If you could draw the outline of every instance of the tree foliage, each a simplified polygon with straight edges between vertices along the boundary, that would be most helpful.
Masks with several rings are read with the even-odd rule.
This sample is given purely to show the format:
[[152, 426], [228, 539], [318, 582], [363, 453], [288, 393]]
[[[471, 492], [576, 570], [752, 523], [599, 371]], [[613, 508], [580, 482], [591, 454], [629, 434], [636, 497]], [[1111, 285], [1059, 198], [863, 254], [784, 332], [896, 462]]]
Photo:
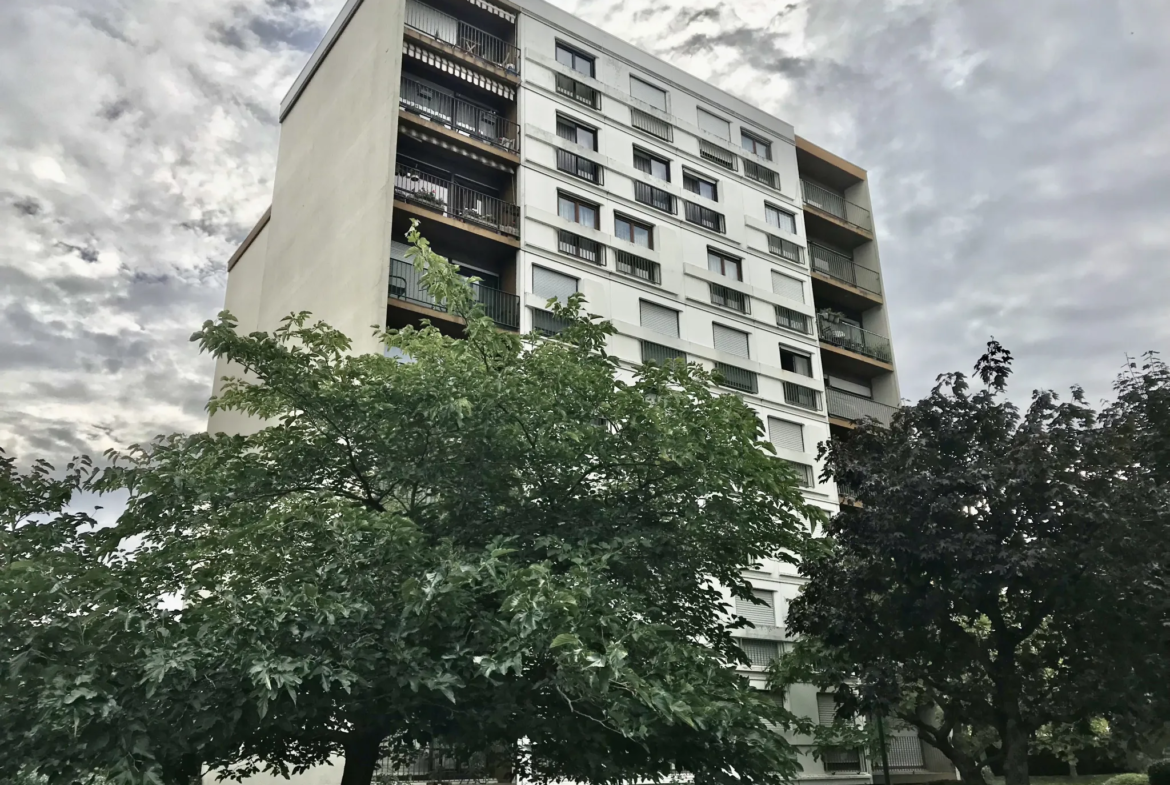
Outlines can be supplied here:
[[[614, 783], [692, 773], [698, 783], [781, 782], [797, 771], [794, 753], [774, 728], [795, 721], [776, 700], [750, 688], [728, 665], [744, 658], [730, 634], [724, 592], [751, 597], [741, 570], [766, 558], [793, 559], [817, 513], [806, 506], [791, 471], [767, 453], [758, 417], [735, 396], [715, 394], [703, 369], [677, 362], [626, 371], [604, 349], [613, 328], [583, 313], [580, 297], [554, 307], [570, 326], [553, 341], [495, 330], [467, 283], [416, 234], [412, 237], [424, 285], [467, 323], [462, 339], [449, 338], [430, 325], [385, 333], [389, 356], [353, 356], [347, 338], [299, 313], [273, 332], [242, 335], [227, 312], [193, 336], [203, 350], [231, 361], [241, 372], [209, 406], [253, 417], [255, 433], [174, 435], [109, 456], [112, 463], [90, 478], [83, 466], [54, 481], [45, 466], [23, 476], [5, 463], [0, 637], [15, 656], [0, 665], [0, 780], [22, 767], [65, 783], [108, 773], [111, 783], [189, 783], [208, 769], [239, 778], [259, 769], [288, 774], [344, 755], [344, 784], [366, 784], [383, 754], [405, 762], [428, 744], [475, 757], [495, 774]], [[73, 490], [130, 494], [116, 525], [102, 529], [66, 510]]]
[[928, 397], [899, 411], [888, 430], [869, 423], [827, 449], [827, 472], [855, 490], [861, 506], [844, 508], [828, 525], [829, 543], [800, 568], [810, 582], [790, 609], [789, 628], [807, 638], [798, 654], [781, 666], [781, 679], [812, 678], [837, 689], [851, 711], [883, 711], [917, 727], [919, 736], [949, 756], [965, 779], [981, 782], [983, 765], [999, 759], [1010, 785], [1026, 784], [1029, 742], [1041, 728], [1064, 738], [1096, 716], [1136, 734], [1164, 718], [1170, 662], [1167, 580], [1170, 522], [1166, 477], [1169, 411], [1165, 367], [1157, 362], [1129, 369], [1119, 382], [1119, 398], [1099, 415], [1076, 389], [1068, 401], [1038, 391], [1022, 412], [1005, 397], [1012, 356], [994, 341], [976, 367], [980, 389], [959, 373], [942, 375]]

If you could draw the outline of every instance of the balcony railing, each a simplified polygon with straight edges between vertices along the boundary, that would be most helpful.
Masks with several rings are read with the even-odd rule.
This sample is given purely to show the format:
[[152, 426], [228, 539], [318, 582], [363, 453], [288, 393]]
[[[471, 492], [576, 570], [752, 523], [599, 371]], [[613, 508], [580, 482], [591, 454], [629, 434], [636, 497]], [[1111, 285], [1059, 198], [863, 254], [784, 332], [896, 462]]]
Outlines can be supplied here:
[[546, 336], [554, 336], [564, 331], [569, 325], [568, 320], [558, 316], [553, 312], [541, 309], [532, 309], [533, 317], [533, 331]]
[[830, 387], [826, 391], [827, 409], [830, 416], [853, 422], [859, 422], [867, 418], [872, 419], [887, 427], [891, 424], [893, 414], [897, 411], [896, 407], [891, 406]]
[[723, 377], [723, 386], [743, 392], [754, 394], [758, 392], [758, 378], [756, 372], [719, 362], [715, 362], [715, 371]]
[[888, 363], [892, 363], [892, 351], [889, 339], [848, 323], [832, 321], [824, 316], [818, 316], [819, 337], [821, 341], [873, 359]]
[[520, 75], [520, 49], [507, 42], [467, 23], [417, 0], [407, 0], [405, 11], [405, 25], [457, 48], [478, 59], [493, 65], [498, 66], [513, 74]]
[[[441, 312], [447, 312], [447, 305], [438, 303], [428, 290], [422, 285], [419, 272], [412, 263], [398, 259], [391, 259], [391, 268], [389, 290], [389, 297], [424, 306], [433, 310]], [[473, 287], [477, 300], [483, 306], [485, 314], [500, 326], [514, 330], [519, 330], [520, 306], [520, 298], [515, 295], [485, 286], [481, 283], [475, 283]]]
[[888, 736], [887, 741], [887, 755], [890, 769], [918, 769], [925, 768], [924, 756], [921, 741], [915, 736]]
[[801, 252], [800, 246], [790, 241], [768, 234], [767, 234], [770, 253], [798, 264], [802, 263]]
[[510, 152], [519, 152], [519, 125], [499, 115], [432, 86], [404, 76], [401, 81], [400, 106], [410, 113], [439, 124], [457, 132]]
[[881, 294], [880, 278], [877, 272], [858, 265], [848, 256], [816, 244], [810, 244], [809, 249], [812, 265], [814, 271], [856, 287], [877, 294]]
[[673, 141], [673, 126], [669, 123], [643, 111], [631, 107], [631, 123], [633, 127], [665, 141]]
[[677, 209], [675, 197], [667, 191], [640, 181], [634, 181], [635, 197], [638, 202], [652, 207], [656, 209], [673, 215], [677, 213]]
[[556, 74], [556, 91], [560, 94], [580, 103], [595, 109], [600, 109], [600, 92], [589, 86], [562, 74]]
[[669, 361], [676, 360], [687, 361], [687, 356], [685, 352], [642, 339], [641, 344], [641, 352], [643, 364], [649, 363], [664, 364]]
[[872, 222], [870, 212], [866, 209], [849, 201], [841, 194], [806, 180], [802, 180], [802, 186], [804, 203], [832, 215], [842, 221], [862, 229], [868, 232], [872, 232]]
[[604, 246], [598, 242], [572, 233], [564, 230], [558, 230], [558, 248], [561, 252], [600, 266], [605, 266]]
[[556, 149], [557, 169], [598, 185], [603, 184], [603, 169], [601, 165], [593, 161], [563, 149]]
[[371, 781], [376, 785], [394, 782], [449, 782], [494, 781], [495, 777], [488, 770], [484, 754], [457, 755], [452, 751], [428, 748], [419, 753], [418, 757], [404, 765], [387, 759], [380, 761]]
[[621, 250], [614, 249], [615, 268], [617, 272], [635, 277], [656, 285], [661, 284], [661, 268], [659, 264], [652, 261]]
[[515, 237], [519, 237], [520, 211], [518, 206], [493, 196], [482, 193], [454, 181], [446, 179], [400, 162], [396, 163], [395, 182], [395, 197], [467, 223], [483, 227], [501, 234]]
[[779, 176], [775, 171], [771, 170], [745, 158], [743, 162], [745, 176], [770, 188], [778, 191], [780, 187], [779, 180]]
[[703, 206], [684, 200], [685, 210], [685, 218], [689, 222], [719, 233], [726, 233], [725, 217], [721, 214]]
[[736, 155], [730, 151], [708, 142], [704, 140], [699, 140], [700, 150], [700, 155], [703, 159], [732, 171], [737, 171], [738, 167], [737, 163], [738, 159]]
[[863, 770], [861, 750], [857, 748], [832, 747], [825, 750], [822, 757], [822, 761], [826, 772], [831, 774], [836, 773], [861, 773]]
[[715, 283], [709, 283], [711, 304], [746, 314], [750, 314], [750, 297], [743, 293]]
[[807, 335], [811, 335], [811, 317], [798, 311], [777, 305], [775, 309], [776, 321], [778, 326], [793, 330]]
[[811, 411], [821, 411], [820, 396], [821, 391], [791, 382], [785, 381], [783, 385], [785, 402], [791, 405], [807, 409]]

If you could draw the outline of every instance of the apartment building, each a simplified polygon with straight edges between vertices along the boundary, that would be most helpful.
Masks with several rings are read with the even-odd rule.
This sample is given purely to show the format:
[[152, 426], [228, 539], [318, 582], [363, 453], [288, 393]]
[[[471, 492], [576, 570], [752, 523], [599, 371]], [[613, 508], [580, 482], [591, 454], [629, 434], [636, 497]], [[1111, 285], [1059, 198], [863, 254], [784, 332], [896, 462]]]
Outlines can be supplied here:
[[[818, 480], [817, 445], [868, 416], [887, 422], [899, 397], [866, 171], [797, 136], [792, 126], [540, 0], [349, 0], [282, 104], [280, 145], [272, 206], [231, 260], [226, 304], [246, 330], [270, 329], [287, 313], [306, 309], [352, 336], [357, 351], [380, 351], [370, 325], [403, 326], [424, 317], [456, 335], [460, 328], [426, 292], [405, 255], [404, 235], [414, 218], [436, 250], [482, 280], [476, 289], [486, 311], [503, 330], [556, 332], [560, 327], [546, 300], [582, 291], [591, 310], [617, 325], [610, 351], [631, 369], [644, 362], [680, 357], [721, 372], [728, 394], [738, 394], [758, 413], [780, 458], [794, 467], [810, 500], [831, 514], [848, 501], [848, 490]], [[749, 575], [763, 604], [738, 608], [757, 628], [743, 632], [749, 677], [763, 685], [762, 669], [789, 644], [782, 621], [800, 583], [790, 566], [763, 564]], [[891, 763], [900, 781], [937, 779], [951, 767], [902, 731], [891, 745]], [[874, 767], [857, 750], [841, 750], [820, 760], [803, 757], [805, 780], [871, 783]], [[833, 701], [810, 687], [793, 689], [786, 698], [795, 711], [830, 721]], [[386, 773], [408, 779], [462, 779], [468, 770], [448, 767], [438, 757], [421, 761], [417, 771]], [[209, 426], [218, 431], [249, 427], [231, 413], [220, 413]], [[332, 782], [340, 773], [327, 772], [305, 782]]]

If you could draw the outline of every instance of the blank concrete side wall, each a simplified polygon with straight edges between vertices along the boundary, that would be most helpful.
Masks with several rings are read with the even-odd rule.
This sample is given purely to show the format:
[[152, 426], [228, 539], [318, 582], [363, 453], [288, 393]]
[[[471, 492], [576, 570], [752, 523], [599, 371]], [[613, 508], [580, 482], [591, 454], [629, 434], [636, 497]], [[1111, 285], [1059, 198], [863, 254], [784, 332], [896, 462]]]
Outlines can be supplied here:
[[405, 0], [366, 0], [344, 29], [282, 124], [259, 324], [261, 329], [270, 329], [291, 312], [306, 310], [350, 336], [358, 353], [379, 350], [371, 326], [384, 326], [389, 270], [390, 233]]

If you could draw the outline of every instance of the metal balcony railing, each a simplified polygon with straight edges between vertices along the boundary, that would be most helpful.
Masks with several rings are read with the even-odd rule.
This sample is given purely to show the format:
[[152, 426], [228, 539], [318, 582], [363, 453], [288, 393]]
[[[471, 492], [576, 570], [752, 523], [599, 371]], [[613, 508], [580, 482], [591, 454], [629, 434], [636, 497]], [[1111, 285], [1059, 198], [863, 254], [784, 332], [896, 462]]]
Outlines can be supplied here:
[[771, 170], [745, 158], [743, 161], [744, 165], [744, 172], [745, 176], [770, 188], [778, 191], [780, 187], [779, 180], [779, 176], [776, 172]]
[[785, 400], [788, 404], [813, 411], [821, 411], [820, 396], [820, 391], [791, 382], [785, 381], [783, 387]]
[[844, 222], [862, 229], [868, 232], [872, 232], [872, 223], [870, 211], [845, 199], [844, 195], [806, 180], [802, 180], [803, 199], [805, 204], [830, 214]]
[[827, 409], [830, 416], [853, 422], [859, 422], [867, 418], [872, 419], [887, 427], [891, 424], [893, 414], [897, 411], [896, 407], [884, 404], [834, 388], [830, 387], [826, 390]]
[[557, 148], [556, 153], [558, 171], [559, 170], [592, 183], [600, 185], [603, 181], [603, 169], [601, 165], [593, 161], [571, 152]]
[[558, 248], [561, 252], [600, 266], [605, 266], [604, 247], [598, 242], [564, 230], [558, 230]]
[[819, 338], [823, 342], [887, 363], [892, 362], [892, 351], [889, 339], [848, 323], [836, 322], [822, 315], [818, 317]]
[[467, 223], [483, 227], [501, 234], [515, 237], [519, 237], [520, 208], [516, 205], [470, 188], [455, 181], [446, 179], [400, 162], [396, 162], [395, 183], [395, 197]]
[[922, 742], [915, 736], [888, 736], [887, 741], [887, 755], [890, 769], [916, 769], [925, 768]]
[[587, 85], [562, 74], [556, 74], [556, 91], [560, 94], [580, 103], [595, 109], [600, 109], [600, 92]]
[[428, 747], [420, 752], [417, 758], [405, 765], [385, 759], [379, 762], [372, 779], [374, 785], [402, 782], [455, 782], [492, 781], [496, 778], [488, 771], [485, 754], [475, 754], [466, 756], [443, 750]]
[[517, 124], [491, 111], [471, 103], [453, 94], [410, 78], [403, 75], [401, 82], [400, 107], [406, 111], [488, 144], [513, 153], [518, 152], [520, 136]]
[[635, 197], [638, 202], [652, 207], [656, 209], [673, 215], [677, 213], [676, 198], [670, 193], [662, 189], [640, 181], [634, 181]]
[[793, 242], [769, 234], [767, 235], [770, 253], [796, 263], [802, 264], [801, 247]]
[[775, 305], [776, 321], [778, 326], [793, 330], [807, 335], [811, 335], [811, 318], [807, 315], [786, 307]]
[[730, 151], [718, 146], [704, 140], [699, 140], [700, 152], [701, 158], [732, 171], [738, 171], [738, 157]]
[[504, 69], [510, 73], [519, 75], [521, 61], [520, 50], [512, 44], [417, 0], [407, 0], [405, 11], [405, 25], [411, 28], [457, 48], [478, 59]]
[[[438, 303], [421, 282], [419, 273], [414, 264], [400, 259], [391, 259], [391, 268], [389, 290], [389, 297], [421, 305], [440, 312], [447, 312], [447, 305]], [[472, 285], [477, 299], [483, 307], [485, 314], [500, 326], [514, 330], [519, 330], [520, 304], [520, 297], [477, 283]]]
[[653, 342], [641, 340], [641, 354], [643, 364], [650, 363], [663, 364], [668, 361], [675, 360], [687, 361], [687, 356], [685, 352]]
[[711, 304], [746, 314], [750, 314], [750, 296], [722, 285], [714, 283], [709, 283]]
[[822, 757], [822, 761], [826, 772], [831, 774], [836, 773], [861, 773], [863, 770], [861, 750], [857, 748], [832, 747], [825, 750]]
[[851, 257], [810, 242], [809, 251], [813, 270], [827, 276], [872, 293], [881, 295], [880, 277], [877, 272], [857, 265]]
[[685, 212], [685, 218], [689, 222], [719, 233], [726, 233], [725, 217], [721, 214], [703, 206], [684, 200]]
[[614, 249], [615, 270], [620, 273], [638, 278], [657, 285], [661, 283], [661, 268], [659, 264], [652, 261], [621, 250]]
[[719, 362], [715, 362], [715, 371], [723, 377], [723, 386], [743, 392], [754, 394], [758, 392], [758, 378], [756, 372]]
[[533, 331], [546, 336], [554, 336], [564, 331], [569, 325], [568, 320], [558, 316], [554, 313], [546, 310], [533, 308]]
[[641, 110], [631, 108], [631, 124], [634, 128], [666, 141], [673, 141], [673, 126], [669, 123]]

